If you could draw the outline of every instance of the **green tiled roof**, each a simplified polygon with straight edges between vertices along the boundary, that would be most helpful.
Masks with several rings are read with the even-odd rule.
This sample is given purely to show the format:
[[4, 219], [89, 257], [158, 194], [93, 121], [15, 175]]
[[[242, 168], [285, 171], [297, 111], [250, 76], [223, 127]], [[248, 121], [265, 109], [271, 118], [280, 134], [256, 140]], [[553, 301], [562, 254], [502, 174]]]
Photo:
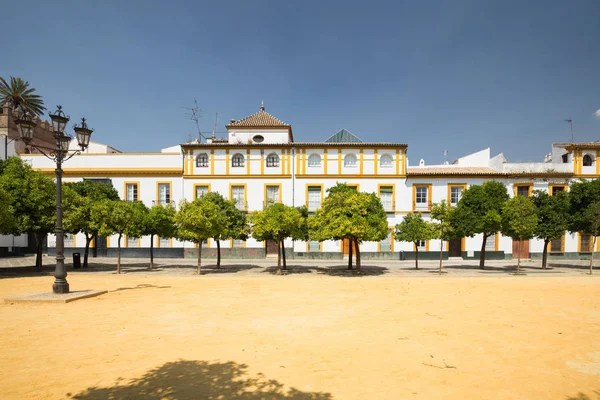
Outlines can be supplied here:
[[346, 129], [342, 129], [336, 133], [326, 140], [324, 141], [327, 143], [362, 143], [362, 140], [361, 140], [353, 134], [347, 130]]

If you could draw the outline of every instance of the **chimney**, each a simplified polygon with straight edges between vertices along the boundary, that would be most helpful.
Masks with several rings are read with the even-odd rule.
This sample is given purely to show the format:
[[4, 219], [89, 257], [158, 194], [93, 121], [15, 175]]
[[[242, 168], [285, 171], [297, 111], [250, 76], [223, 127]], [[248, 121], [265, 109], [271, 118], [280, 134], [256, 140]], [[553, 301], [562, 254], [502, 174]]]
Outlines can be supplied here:
[[235, 119], [231, 119], [230, 122], [232, 124], [236, 122], [236, 120]]

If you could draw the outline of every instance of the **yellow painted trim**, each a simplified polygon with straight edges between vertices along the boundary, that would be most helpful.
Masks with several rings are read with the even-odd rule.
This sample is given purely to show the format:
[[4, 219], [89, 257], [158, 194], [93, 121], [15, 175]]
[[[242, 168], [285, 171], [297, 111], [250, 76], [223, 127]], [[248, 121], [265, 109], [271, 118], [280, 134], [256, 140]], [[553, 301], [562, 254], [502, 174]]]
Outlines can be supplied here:
[[308, 209], [309, 198], [308, 200], [309, 187], [320, 187], [321, 199], [321, 204], [323, 203], [324, 197], [324, 184], [320, 183], [307, 183], [305, 186], [305, 204]]
[[226, 158], [226, 175], [230, 175], [230, 158], [229, 149], [226, 149], [226, 154], [225, 152]]
[[210, 171], [211, 175], [214, 175], [215, 165], [215, 159], [214, 150], [211, 149], [210, 154]]
[[189, 151], [188, 150], [184, 150], [184, 154], [183, 165], [184, 170], [183, 172], [184, 174], [188, 174], [188, 164], [187, 159], [188, 161], [188, 155]]
[[232, 200], [233, 200], [232, 193], [232, 188], [235, 186], [240, 186], [244, 187], [244, 201], [243, 210], [247, 211], [247, 184], [237, 183], [230, 183], [229, 186], [229, 199]]
[[600, 150], [597, 150], [596, 153], [596, 157], [595, 161], [596, 165], [596, 175], [600, 175]]
[[569, 187], [568, 184], [564, 183], [549, 183], [548, 186], [548, 193], [551, 197], [553, 194], [553, 188], [556, 187], [563, 187], [565, 192], [568, 192]]
[[156, 192], [155, 203], [156, 205], [160, 204], [159, 201], [159, 186], [162, 184], [169, 184], [169, 198], [170, 196], [169, 202], [169, 206], [174, 201], [173, 196], [172, 185], [172, 181], [157, 181], [156, 184]]
[[364, 169], [364, 158], [363, 149], [361, 148], [359, 152], [359, 174], [362, 175], [363, 175]]
[[[432, 199], [432, 184], [413, 184], [413, 193], [412, 198], [413, 208], [412, 212], [427, 212], [431, 211]], [[428, 207], [427, 209], [417, 210], [416, 205], [416, 191], [417, 187], [427, 187], [428, 189]]]
[[377, 175], [378, 171], [378, 150], [376, 149], [374, 149], [374, 175]]
[[282, 203], [283, 201], [282, 190], [282, 184], [280, 183], [278, 184], [264, 184], [264, 195], [263, 200], [264, 198], [263, 204], [266, 208], [267, 204], [267, 187], [278, 187], [279, 189], [279, 199], [280, 197], [279, 203]]
[[282, 150], [281, 161], [281, 173], [284, 174], [285, 174], [286, 158], [286, 150], [284, 149]]
[[402, 175], [406, 175], [406, 158], [405, 156], [406, 152], [405, 147], [402, 151], [401, 149], [402, 160], [402, 164], [401, 169], [402, 169], [401, 173]]
[[338, 149], [338, 168], [337, 175], [341, 175], [342, 173], [342, 150], [340, 149]]
[[429, 252], [430, 250], [430, 240], [426, 240], [426, 252]]
[[265, 163], [264, 150], [261, 150], [261, 161], [260, 172], [261, 176], [264, 175]]
[[306, 149], [303, 149], [302, 152], [302, 174], [306, 174], [307, 166]]
[[[92, 168], [68, 168], [63, 170], [63, 176], [72, 176], [76, 177], [87, 176], [129, 176], [133, 175], [138, 176], [144, 176], [153, 177], [158, 175], [181, 176], [183, 175], [183, 168], [98, 168], [94, 167]], [[55, 175], [55, 168], [40, 168], [36, 170], [46, 175]]]
[[[404, 176], [391, 174], [387, 175], [380, 174], [376, 175], [372, 174], [365, 174], [363, 175], [347, 173], [348, 174], [330, 174], [326, 175], [322, 174], [308, 174], [304, 175], [300, 174], [296, 175], [297, 178], [336, 178], [347, 179], [355, 177], [359, 179], [361, 178], [370, 179], [376, 178], [378, 179], [387, 178], [391, 179], [398, 178], [407, 178]], [[266, 175], [265, 177], [271, 177], [271, 175]]]
[[110, 236], [107, 236], [106, 239], [106, 243], [108, 249], [110, 246]]
[[391, 212], [395, 212], [396, 199], [396, 195], [395, 184], [391, 184], [387, 183], [385, 184], [378, 184], [377, 187], [377, 193], [379, 198], [381, 198], [381, 188], [384, 187], [391, 187], [392, 189], [392, 208]]
[[211, 191], [211, 184], [194, 184], [193, 187], [193, 199], [196, 200], [197, 198], [197, 187], [204, 187], [204, 186], [208, 187], [208, 193], [212, 192]]
[[[291, 175], [269, 174], [264, 175], [256, 174], [258, 175], [235, 174], [231, 174], [229, 175], [212, 175], [214, 176], [209, 175], [201, 176], [201, 180], [210, 179], [223, 179], [227, 178], [248, 179], [262, 179], [285, 178], [291, 178]], [[197, 176], [184, 176], [183, 179], [197, 179], [200, 177], [196, 175]], [[312, 177], [312, 175], [308, 175], [305, 177]]]
[[140, 181], [125, 181], [124, 184], [124, 194], [123, 196], [124, 200], [129, 201], [136, 201], [134, 200], [128, 200], [127, 197], [127, 185], [136, 185], [137, 189], [137, 197], [139, 197], [135, 200], [139, 200], [140, 198]]
[[189, 173], [193, 175], [195, 172], [195, 163], [194, 152], [192, 151], [190, 151], [188, 158], [189, 167], [188, 168]]
[[467, 184], [465, 183], [448, 183], [447, 188], [447, 202], [449, 207], [451, 207], [451, 191], [452, 187], [462, 187], [463, 191], [463, 194], [467, 189]]
[[78, 234], [72, 234], [72, 236], [73, 240], [72, 238], [73, 243], [72, 247], [75, 247], [73, 248], [77, 247], [76, 245], [77, 239], [76, 241], [77, 235]]
[[292, 159], [291, 149], [288, 149], [287, 154], [287, 174], [290, 174], [291, 172], [291, 157]]
[[345, 183], [348, 187], [352, 187], [356, 188], [356, 191], [359, 192], [360, 192], [360, 184], [356, 183]]
[[90, 248], [95, 248], [96, 242], [96, 238], [93, 238], [90, 242]]
[[324, 149], [324, 175], [327, 175], [328, 171], [328, 150], [326, 149]]
[[528, 197], [530, 197], [532, 196], [533, 186], [534, 185], [533, 182], [515, 182], [514, 184], [513, 182], [514, 197], [516, 197], [518, 192], [518, 187], [527, 186], [528, 188]]
[[246, 165], [246, 170], [247, 168], [246, 174], [249, 175], [250, 175], [250, 149], [247, 149], [246, 156], [246, 161], [245, 159]]
[[399, 175], [400, 173], [400, 149], [396, 149], [396, 175]]

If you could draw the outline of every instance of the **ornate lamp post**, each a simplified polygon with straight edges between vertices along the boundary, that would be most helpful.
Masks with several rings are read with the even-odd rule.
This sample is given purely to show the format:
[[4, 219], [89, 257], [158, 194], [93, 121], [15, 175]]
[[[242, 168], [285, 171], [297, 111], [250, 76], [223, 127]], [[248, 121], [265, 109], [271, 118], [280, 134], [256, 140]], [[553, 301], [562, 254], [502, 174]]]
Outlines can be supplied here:
[[67, 274], [64, 263], [64, 233], [62, 225], [62, 164], [68, 160], [76, 154], [79, 154], [88, 147], [90, 138], [94, 129], [89, 129], [86, 123], [86, 119], [82, 118], [80, 126], [74, 125], [74, 130], [81, 150], [69, 150], [69, 145], [72, 137], [65, 133], [65, 128], [70, 118], [62, 111], [62, 107], [59, 105], [54, 113], [49, 115], [52, 121], [55, 143], [55, 149], [43, 148], [32, 143], [34, 131], [36, 124], [28, 113], [22, 112], [15, 120], [21, 138], [25, 144], [39, 150], [42, 154], [56, 163], [56, 254], [55, 281], [53, 285], [53, 293], [69, 293], [69, 285], [66, 279]]

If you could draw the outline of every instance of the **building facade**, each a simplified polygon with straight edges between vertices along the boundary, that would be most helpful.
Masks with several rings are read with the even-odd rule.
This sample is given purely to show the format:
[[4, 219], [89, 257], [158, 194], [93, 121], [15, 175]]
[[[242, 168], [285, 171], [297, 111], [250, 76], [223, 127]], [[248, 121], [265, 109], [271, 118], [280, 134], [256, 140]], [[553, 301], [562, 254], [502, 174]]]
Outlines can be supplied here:
[[[64, 169], [65, 180], [98, 179], [110, 181], [124, 200], [142, 200], [148, 207], [157, 204], [170, 204], [176, 207], [184, 199], [190, 201], [205, 193], [215, 191], [236, 202], [237, 207], [249, 213], [263, 209], [269, 201], [295, 206], [306, 205], [311, 213], [319, 208], [329, 188], [342, 181], [360, 191], [377, 193], [386, 211], [390, 231], [410, 212], [420, 212], [428, 219], [432, 204], [444, 200], [454, 207], [467, 187], [491, 180], [503, 182], [512, 196], [521, 195], [530, 196], [533, 190], [544, 190], [554, 195], [558, 190], [568, 190], [570, 183], [580, 178], [600, 178], [600, 142], [582, 143], [555, 143], [543, 163], [509, 163], [502, 154], [492, 157], [489, 149], [462, 157], [450, 164], [426, 166], [422, 159], [417, 166], [409, 166], [406, 143], [364, 142], [346, 130], [341, 130], [323, 142], [299, 142], [294, 140], [292, 127], [271, 115], [262, 106], [258, 112], [240, 120], [233, 120], [227, 125], [228, 137], [224, 139], [211, 138], [204, 143], [192, 142], [167, 148], [158, 153], [109, 153], [85, 154], [72, 158]], [[446, 257], [478, 258], [482, 243], [481, 235], [442, 243], [438, 239], [419, 243], [420, 258], [438, 258], [441, 245]], [[342, 258], [350, 250], [344, 241], [302, 242], [286, 242], [286, 250], [295, 258]], [[361, 253], [364, 258], [383, 259], [414, 259], [415, 244], [393, 241], [390, 234], [385, 241], [361, 243]], [[261, 258], [277, 252], [275, 245], [250, 238], [246, 241], [227, 240], [220, 243], [224, 257]], [[599, 249], [591, 249], [591, 237], [567, 232], [563, 238], [551, 243], [550, 257], [579, 258]], [[180, 242], [172, 238], [155, 238], [158, 257], [194, 257], [197, 250], [192, 243]], [[498, 234], [488, 239], [486, 245], [487, 259], [503, 259], [516, 256], [511, 239]], [[124, 239], [124, 256], [148, 256], [150, 237], [138, 239]], [[42, 155], [21, 155], [35, 168], [50, 175], [54, 173], [54, 166]], [[539, 240], [530, 240], [521, 250], [525, 257], [541, 257], [543, 242]], [[82, 234], [66, 238], [65, 247], [73, 251], [86, 245]], [[102, 241], [100, 254], [113, 255], [117, 245], [116, 236]], [[209, 240], [202, 253], [209, 258], [215, 254], [216, 244]], [[53, 247], [54, 239], [49, 237], [49, 248]]]

